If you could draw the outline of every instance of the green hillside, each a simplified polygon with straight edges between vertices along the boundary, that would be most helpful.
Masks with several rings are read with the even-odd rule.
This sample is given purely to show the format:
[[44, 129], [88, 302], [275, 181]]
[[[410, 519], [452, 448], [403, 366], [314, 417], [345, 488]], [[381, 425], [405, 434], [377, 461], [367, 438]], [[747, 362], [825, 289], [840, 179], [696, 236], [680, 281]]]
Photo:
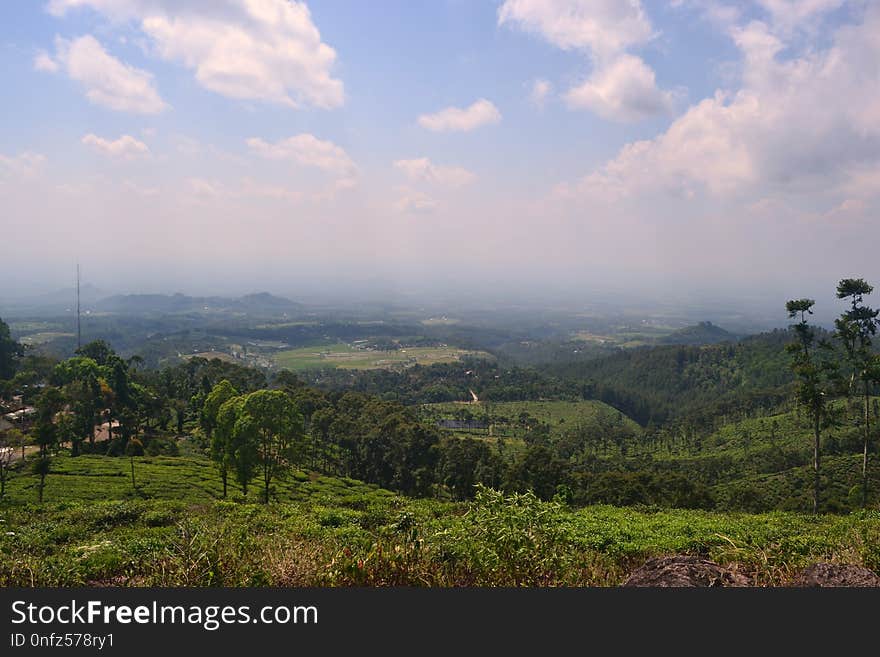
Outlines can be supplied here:
[[211, 482], [209, 462], [197, 456], [134, 459], [140, 482], [137, 493], [126, 487], [128, 459], [62, 456], [56, 459], [47, 485], [45, 505], [33, 505], [32, 475], [13, 473], [9, 497], [0, 504], [0, 586], [52, 586], [105, 585], [125, 586], [494, 585], [617, 585], [635, 567], [651, 556], [678, 553], [704, 554], [721, 563], [733, 564], [756, 585], [784, 584], [802, 567], [819, 560], [838, 560], [880, 568], [880, 515], [877, 511], [840, 516], [812, 516], [788, 513], [753, 515], [681, 510], [658, 511], [596, 506], [575, 510], [525, 494], [506, 496], [484, 489], [474, 502], [454, 504], [405, 498], [358, 482], [302, 473], [285, 480], [277, 489], [278, 500], [269, 505], [217, 500], [219, 481]]
[[700, 345], [715, 344], [725, 342], [731, 342], [737, 339], [735, 335], [707, 321], [690, 326], [675, 330], [669, 335], [657, 338], [656, 343], [661, 344]]

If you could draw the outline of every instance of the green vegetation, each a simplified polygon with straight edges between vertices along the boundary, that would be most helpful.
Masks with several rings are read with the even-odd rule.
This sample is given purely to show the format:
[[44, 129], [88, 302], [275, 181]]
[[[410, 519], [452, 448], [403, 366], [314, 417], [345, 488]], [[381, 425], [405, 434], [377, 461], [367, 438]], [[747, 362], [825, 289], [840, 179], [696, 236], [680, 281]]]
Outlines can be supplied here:
[[71, 586], [94, 585], [136, 586], [481, 585], [616, 585], [624, 579], [627, 572], [651, 555], [686, 552], [704, 554], [722, 563], [732, 562], [757, 585], [784, 585], [799, 568], [819, 560], [836, 560], [880, 568], [880, 513], [816, 517], [785, 513], [755, 515], [630, 509], [601, 506], [572, 511], [555, 502], [541, 502], [531, 494], [505, 496], [484, 488], [473, 503], [453, 504], [407, 499], [362, 486], [304, 479], [296, 500], [266, 506], [190, 498], [181, 490], [177, 499], [54, 502], [39, 506], [8, 503], [0, 508], [0, 586]]
[[[872, 344], [879, 315], [861, 300], [873, 289], [861, 279], [844, 279], [837, 295], [850, 303], [831, 334], [807, 323], [815, 302], [804, 298], [787, 303], [792, 328], [714, 345], [727, 334], [708, 322], [652, 338], [656, 346], [631, 349], [561, 340], [558, 332], [536, 343], [552, 345], [546, 352], [485, 329], [498, 359], [476, 346], [465, 349], [370, 318], [341, 322], [261, 320], [224, 339], [233, 359], [190, 357], [157, 369], [138, 356], [123, 357], [103, 340], [92, 341], [64, 360], [24, 350], [0, 324], [0, 402], [7, 417], [0, 436], [0, 514], [9, 529], [0, 545], [0, 583], [242, 584], [569, 585], [617, 583], [637, 561], [660, 553], [686, 551], [734, 562], [758, 584], [781, 584], [810, 560], [838, 560], [878, 567], [880, 464], [872, 457], [877, 441], [880, 362]], [[290, 367], [257, 369], [241, 365], [257, 353], [288, 361]], [[533, 368], [508, 365], [509, 354], [530, 352], [528, 358], [551, 358]], [[462, 323], [432, 322], [423, 329], [467, 333]], [[576, 343], [590, 353], [567, 360], [558, 356]], [[188, 299], [159, 298], [150, 304], [192, 304]], [[276, 305], [272, 298], [258, 297], [246, 303]], [[364, 329], [383, 333], [355, 339]], [[318, 333], [327, 346], [313, 348]]]
[[549, 425], [551, 433], [579, 423], [593, 423], [600, 417], [618, 417], [634, 431], [638, 431], [640, 426], [603, 402], [592, 400], [568, 401], [548, 400], [546, 401], [513, 401], [462, 403], [444, 403], [428, 404], [423, 407], [429, 417], [486, 417], [499, 424], [498, 429], [503, 430], [503, 425], [512, 426], [516, 424], [527, 425], [542, 423]]
[[487, 354], [444, 346], [428, 347], [403, 347], [396, 349], [379, 350], [359, 347], [343, 343], [329, 344], [276, 352], [273, 357], [277, 367], [298, 371], [302, 370], [328, 368], [353, 369], [374, 369], [397, 368], [419, 364], [426, 365], [458, 361], [464, 357], [489, 357]]
[[[131, 486], [128, 459], [87, 454], [74, 458], [64, 455], [52, 459], [44, 493], [45, 502], [61, 504], [80, 502], [93, 503], [109, 500], [162, 500], [201, 504], [219, 500], [223, 495], [222, 485], [215, 466], [196, 446], [183, 443], [181, 456], [146, 456], [134, 457], [138, 474], [137, 488]], [[277, 502], [301, 501], [316, 496], [374, 495], [393, 497], [392, 493], [349, 478], [327, 476], [292, 469], [272, 481], [272, 499]], [[8, 479], [5, 503], [11, 508], [36, 502], [37, 476], [20, 467], [11, 469]], [[245, 495], [237, 489], [229, 498], [240, 503], [262, 503], [260, 488]]]

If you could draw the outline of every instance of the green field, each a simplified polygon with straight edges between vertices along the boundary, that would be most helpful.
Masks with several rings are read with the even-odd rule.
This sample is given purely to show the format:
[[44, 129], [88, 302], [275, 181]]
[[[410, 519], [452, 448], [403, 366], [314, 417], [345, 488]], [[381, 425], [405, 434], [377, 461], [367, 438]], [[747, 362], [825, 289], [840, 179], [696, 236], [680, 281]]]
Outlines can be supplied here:
[[40, 332], [27, 335], [20, 338], [20, 342], [25, 345], [32, 346], [43, 344], [62, 337], [72, 337], [76, 334], [71, 333], [46, 331], [47, 332]]
[[779, 512], [757, 515], [678, 510], [659, 511], [597, 506], [573, 510], [526, 495], [504, 497], [487, 489], [471, 504], [408, 499], [352, 480], [296, 473], [279, 483], [272, 505], [249, 503], [234, 495], [227, 501], [219, 500], [220, 486], [215, 470], [203, 455], [135, 459], [139, 490], [131, 490], [128, 459], [96, 456], [57, 457], [47, 481], [45, 505], [35, 505], [34, 476], [13, 471], [7, 496], [0, 505], [0, 586], [148, 585], [171, 586], [483, 585], [615, 585], [649, 556], [677, 553], [701, 554], [735, 567], [757, 585], [783, 584], [810, 562], [833, 560], [880, 568], [880, 512], [860, 512], [844, 516], [813, 516]]
[[675, 329], [671, 327], [661, 326], [644, 326], [636, 328], [621, 328], [616, 330], [600, 333], [584, 330], [572, 332], [572, 339], [578, 341], [606, 346], [615, 346], [625, 348], [632, 348], [651, 344], [653, 340], [667, 336], [673, 333]]
[[[178, 456], [134, 457], [136, 491], [132, 486], [129, 459], [92, 455], [84, 455], [74, 458], [63, 456], [52, 460], [52, 472], [46, 479], [44, 502], [92, 502], [110, 499], [150, 499], [183, 500], [193, 503], [201, 503], [221, 499], [222, 486], [216, 467], [209, 459], [199, 454]], [[393, 495], [375, 486], [351, 479], [330, 477], [293, 471], [290, 475], [273, 482], [274, 498], [278, 501], [295, 501], [325, 494], [337, 497], [352, 494], [368, 494]], [[7, 485], [6, 500], [17, 503], [37, 501], [36, 477], [13, 470]], [[259, 482], [255, 481], [249, 489], [247, 499], [230, 481], [229, 496], [240, 501], [259, 501], [261, 493]]]
[[[430, 420], [468, 418], [487, 421], [491, 426], [491, 435], [519, 436], [525, 433], [537, 423], [548, 424], [551, 437], [557, 436], [566, 430], [594, 426], [600, 422], [617, 423], [636, 435], [642, 431], [637, 423], [605, 403], [593, 400], [576, 401], [532, 401], [459, 403], [453, 402], [426, 404], [421, 407], [423, 417]], [[463, 430], [462, 433], [473, 434], [473, 430]]]
[[431, 347], [408, 347], [390, 351], [361, 349], [345, 343], [337, 343], [277, 352], [273, 355], [274, 361], [280, 369], [301, 370], [320, 368], [363, 369], [388, 369], [406, 367], [412, 365], [431, 365], [436, 363], [453, 362], [465, 356], [474, 356], [492, 358], [488, 354], [445, 346]]

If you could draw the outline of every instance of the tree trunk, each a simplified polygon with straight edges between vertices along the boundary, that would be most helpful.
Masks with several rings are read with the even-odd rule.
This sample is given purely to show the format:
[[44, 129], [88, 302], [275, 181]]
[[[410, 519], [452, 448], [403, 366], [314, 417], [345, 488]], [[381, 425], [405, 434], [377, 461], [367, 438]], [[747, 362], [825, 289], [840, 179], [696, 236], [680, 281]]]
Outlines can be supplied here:
[[820, 489], [820, 420], [818, 414], [814, 418], [814, 480], [813, 503], [813, 514], [819, 514]]
[[264, 462], [264, 503], [267, 504], [269, 503], [270, 470], [268, 460]]
[[38, 489], [38, 500], [41, 505], [43, 502], [43, 497], [45, 481], [45, 474], [40, 474], [40, 483]]
[[223, 498], [227, 498], [227, 483], [228, 473], [225, 467], [221, 471], [221, 476], [223, 487]]
[[133, 455], [130, 459], [131, 473], [132, 485], [133, 489], [136, 489], [134, 464], [133, 457]]

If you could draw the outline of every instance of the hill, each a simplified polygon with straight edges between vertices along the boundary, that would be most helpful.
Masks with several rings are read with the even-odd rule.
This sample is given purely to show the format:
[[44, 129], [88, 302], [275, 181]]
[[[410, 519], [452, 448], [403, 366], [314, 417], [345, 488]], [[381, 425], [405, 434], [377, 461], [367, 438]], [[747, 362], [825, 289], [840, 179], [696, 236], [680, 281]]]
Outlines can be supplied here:
[[674, 331], [669, 335], [655, 339], [657, 343], [663, 345], [702, 345], [736, 341], [737, 336], [708, 321], [704, 321], [692, 326], [685, 327]]
[[667, 345], [620, 350], [610, 356], [586, 361], [544, 366], [540, 370], [545, 374], [562, 380], [579, 382], [587, 388], [587, 395], [610, 404], [644, 425], [648, 423], [660, 424], [672, 418], [689, 417], [695, 421], [707, 422], [730, 413], [759, 408], [770, 408], [789, 396], [787, 386], [792, 380], [788, 355], [783, 347], [792, 340], [789, 330], [775, 331], [747, 337], [736, 343], [727, 342], [713, 345]]
[[302, 313], [303, 305], [282, 297], [263, 292], [235, 298], [219, 297], [195, 297], [177, 293], [172, 295], [148, 294], [116, 295], [102, 299], [94, 303], [94, 311], [133, 315], [144, 314], [209, 313], [243, 313], [251, 315], [273, 316]]

